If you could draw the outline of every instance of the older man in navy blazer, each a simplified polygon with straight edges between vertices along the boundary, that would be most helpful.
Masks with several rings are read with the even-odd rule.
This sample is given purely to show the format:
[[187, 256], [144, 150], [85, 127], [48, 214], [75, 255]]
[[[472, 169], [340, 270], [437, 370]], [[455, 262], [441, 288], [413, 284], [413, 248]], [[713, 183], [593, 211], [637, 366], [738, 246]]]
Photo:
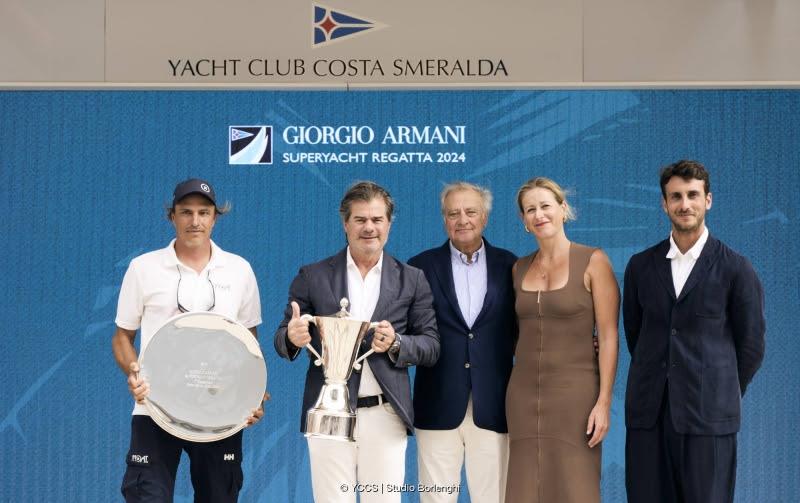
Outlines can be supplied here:
[[[289, 304], [273, 341], [279, 355], [295, 360], [303, 347], [310, 343], [321, 352], [319, 334], [309, 330], [309, 324], [299, 314], [331, 315], [339, 311], [340, 298], [348, 297], [350, 314], [356, 319], [377, 321], [379, 326], [364, 341], [362, 352], [370, 347], [376, 352], [365, 359], [360, 373], [353, 373], [348, 382], [350, 405], [356, 410], [355, 443], [312, 437], [308, 441], [314, 499], [319, 503], [356, 503], [357, 484], [361, 484], [360, 502], [365, 503], [399, 503], [404, 482], [407, 433], [414, 427], [408, 368], [413, 365], [433, 365], [439, 356], [439, 342], [430, 288], [422, 272], [397, 260], [383, 251], [390, 230], [394, 204], [389, 192], [373, 182], [359, 182], [352, 186], [343, 197], [339, 210], [349, 245], [335, 255], [301, 268], [289, 290]], [[301, 430], [305, 431], [306, 411], [315, 403], [324, 381], [323, 371], [309, 357], [301, 415]]]
[[491, 246], [482, 236], [491, 208], [491, 192], [473, 184], [461, 182], [445, 186], [441, 196], [442, 215], [449, 239], [441, 246], [424, 252], [409, 260], [410, 264], [423, 270], [431, 286], [441, 341], [441, 355], [435, 367], [417, 367], [414, 388], [414, 404], [418, 451], [419, 480], [422, 485], [445, 488], [441, 490], [420, 491], [421, 503], [455, 502], [459, 493], [446, 489], [459, 487], [462, 464], [466, 463], [466, 475], [472, 502], [496, 503], [504, 500], [508, 453], [507, 427], [505, 412], [506, 388], [512, 368], [517, 329], [511, 271], [516, 258], [511, 252]]
[[632, 359], [628, 377], [625, 410], [627, 430], [626, 451], [626, 487], [629, 502], [695, 502], [709, 503], [733, 501], [736, 465], [736, 435], [740, 427], [740, 403], [746, 389], [762, 362], [765, 344], [764, 295], [759, 279], [749, 261], [709, 234], [703, 219], [712, 202], [708, 173], [701, 164], [693, 161], [680, 161], [664, 168], [661, 173], [662, 205], [673, 226], [670, 238], [632, 257], [625, 272], [623, 308], [625, 332]]

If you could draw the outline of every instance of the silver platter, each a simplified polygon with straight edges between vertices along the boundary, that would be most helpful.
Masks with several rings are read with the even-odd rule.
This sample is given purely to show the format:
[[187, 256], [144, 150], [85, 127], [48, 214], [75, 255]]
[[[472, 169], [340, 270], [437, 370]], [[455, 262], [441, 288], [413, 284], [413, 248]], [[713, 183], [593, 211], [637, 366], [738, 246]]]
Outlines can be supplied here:
[[156, 332], [139, 359], [142, 374], [151, 387], [145, 402], [152, 419], [163, 429], [176, 437], [195, 442], [211, 442], [231, 436], [246, 426], [246, 420], [261, 403], [266, 388], [267, 370], [258, 342], [249, 330], [239, 323], [220, 314], [208, 312], [192, 312], [179, 315], [169, 320]]

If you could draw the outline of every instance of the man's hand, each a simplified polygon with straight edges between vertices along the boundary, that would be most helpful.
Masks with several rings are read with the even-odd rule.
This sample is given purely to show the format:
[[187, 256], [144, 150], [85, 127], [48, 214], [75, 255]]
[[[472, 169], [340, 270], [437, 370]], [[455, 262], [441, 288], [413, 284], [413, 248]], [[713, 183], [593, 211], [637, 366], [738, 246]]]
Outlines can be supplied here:
[[263, 417], [264, 413], [264, 402], [270, 400], [271, 396], [269, 392], [265, 392], [261, 403], [258, 409], [253, 409], [251, 416], [247, 418], [247, 428], [255, 424]]
[[377, 353], [383, 353], [387, 351], [395, 340], [396, 336], [394, 329], [390, 322], [382, 320], [375, 329], [371, 347]]
[[139, 403], [143, 403], [145, 398], [149, 391], [149, 384], [142, 379], [139, 374], [140, 369], [137, 361], [134, 361], [129, 364], [128, 387], [130, 392], [138, 404]]
[[294, 301], [291, 302], [292, 312], [292, 317], [288, 324], [287, 329], [288, 338], [292, 345], [298, 348], [301, 348], [307, 345], [311, 340], [309, 329], [309, 322], [300, 318], [300, 309], [298, 304]]

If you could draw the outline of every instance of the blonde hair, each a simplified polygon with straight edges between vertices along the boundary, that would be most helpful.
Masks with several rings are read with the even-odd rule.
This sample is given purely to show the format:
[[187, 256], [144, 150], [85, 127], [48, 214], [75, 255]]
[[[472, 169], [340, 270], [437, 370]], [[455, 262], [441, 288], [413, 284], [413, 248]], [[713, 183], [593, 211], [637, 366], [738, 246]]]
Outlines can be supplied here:
[[536, 188], [540, 188], [548, 190], [553, 194], [558, 204], [563, 204], [565, 208], [565, 222], [576, 220], [576, 212], [566, 200], [566, 191], [556, 182], [546, 177], [536, 177], [530, 179], [521, 186], [517, 193], [517, 203], [521, 213], [524, 211], [522, 205], [522, 199], [525, 193]]

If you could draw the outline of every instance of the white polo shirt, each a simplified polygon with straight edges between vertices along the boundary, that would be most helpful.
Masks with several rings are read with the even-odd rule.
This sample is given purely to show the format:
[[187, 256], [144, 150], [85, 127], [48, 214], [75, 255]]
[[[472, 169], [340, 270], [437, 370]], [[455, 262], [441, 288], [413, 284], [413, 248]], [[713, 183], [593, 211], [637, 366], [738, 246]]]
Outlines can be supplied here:
[[[126, 330], [140, 330], [140, 354], [144, 351], [155, 332], [169, 319], [181, 312], [178, 307], [178, 284], [180, 279], [180, 304], [188, 310], [207, 310], [214, 303], [213, 312], [220, 313], [238, 321], [250, 329], [262, 322], [259, 294], [255, 276], [249, 263], [237, 255], [225, 252], [212, 241], [211, 260], [199, 274], [179, 261], [175, 252], [173, 239], [167, 247], [138, 256], [131, 261], [124, 277], [119, 296], [116, 320], [116, 325]], [[147, 415], [147, 410], [142, 404], [136, 404], [132, 414]]]

